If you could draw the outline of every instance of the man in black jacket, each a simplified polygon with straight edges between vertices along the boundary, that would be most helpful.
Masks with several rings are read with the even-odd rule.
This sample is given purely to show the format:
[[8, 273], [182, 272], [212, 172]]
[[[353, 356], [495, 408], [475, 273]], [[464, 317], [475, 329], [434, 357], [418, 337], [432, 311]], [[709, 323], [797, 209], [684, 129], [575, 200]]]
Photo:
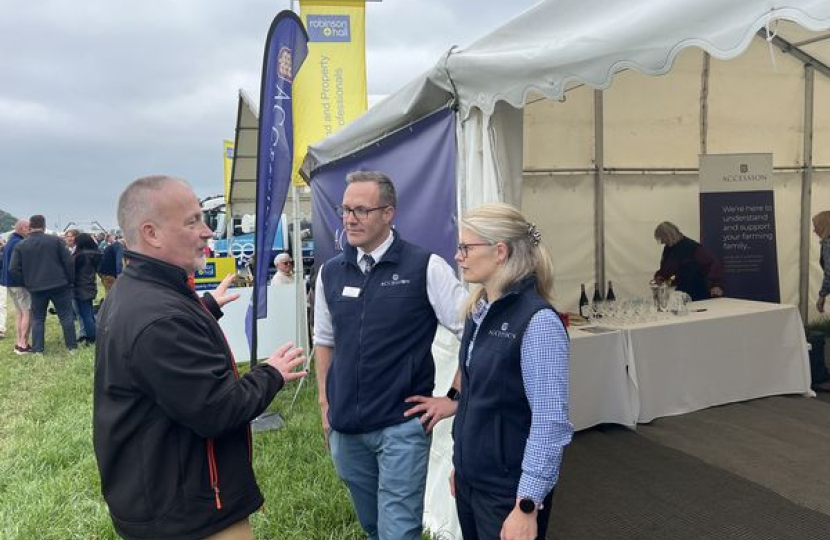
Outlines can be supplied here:
[[58, 315], [67, 349], [74, 350], [77, 346], [74, 324], [72, 285], [74, 281], [74, 265], [70, 254], [59, 237], [45, 234], [45, 217], [41, 215], [33, 215], [29, 220], [30, 232], [27, 238], [18, 244], [12, 255], [10, 271], [13, 278], [21, 282], [31, 295], [32, 327], [32, 353], [44, 353], [45, 323], [48, 304], [52, 302]]
[[263, 412], [286, 381], [301, 378], [306, 372], [293, 370], [304, 362], [301, 351], [287, 344], [241, 378], [217, 320], [221, 306], [239, 296], [226, 293], [232, 277], [226, 278], [214, 294], [200, 300], [187, 281], [203, 263], [203, 249], [212, 233], [203, 221], [200, 206], [191, 188], [184, 181], [159, 175], [136, 180], [120, 195], [117, 218], [125, 236], [127, 265], [99, 311], [94, 386], [93, 441], [104, 495], [117, 533], [130, 540], [253, 539], [248, 516], [262, 507], [264, 500], [253, 475], [250, 421]]

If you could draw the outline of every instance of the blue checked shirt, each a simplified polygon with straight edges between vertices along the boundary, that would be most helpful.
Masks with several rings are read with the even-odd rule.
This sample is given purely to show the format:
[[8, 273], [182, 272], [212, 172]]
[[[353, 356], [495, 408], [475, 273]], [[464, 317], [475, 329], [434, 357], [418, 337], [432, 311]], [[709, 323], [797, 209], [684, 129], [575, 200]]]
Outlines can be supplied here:
[[[545, 308], [533, 316], [524, 334], [521, 349], [521, 367], [524, 386], [532, 413], [530, 432], [528, 436], [522, 466], [522, 473], [517, 491], [517, 498], [530, 498], [540, 505], [557, 482], [564, 448], [572, 439], [573, 427], [569, 420], [569, 368], [570, 344], [564, 327], [554, 311]], [[467, 352], [467, 365], [469, 365], [479, 326], [488, 312], [490, 305], [481, 300], [471, 316], [476, 327]]]

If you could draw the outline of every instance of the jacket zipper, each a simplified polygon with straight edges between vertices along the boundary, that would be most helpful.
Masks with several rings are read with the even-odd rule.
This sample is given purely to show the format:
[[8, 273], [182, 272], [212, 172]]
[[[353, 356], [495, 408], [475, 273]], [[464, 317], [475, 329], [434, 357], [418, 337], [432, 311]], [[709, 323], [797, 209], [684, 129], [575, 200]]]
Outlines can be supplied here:
[[[213, 437], [206, 440], [206, 449], [208, 464], [210, 486], [214, 493], [216, 510], [221, 510], [222, 506], [220, 494], [218, 468], [215, 455], [214, 441]], [[231, 366], [235, 379], [239, 380], [239, 374], [232, 351], [223, 332], [220, 332], [226, 345], [226, 349], [231, 359]], [[252, 437], [250, 425], [247, 425], [247, 439], [249, 454], [249, 462], [252, 462]], [[213, 320], [213, 316], [199, 298], [198, 303]]]
[[220, 495], [219, 481], [218, 468], [216, 464], [216, 460], [214, 450], [214, 440], [211, 438], [206, 440], [208, 464], [209, 470], [210, 486], [214, 493], [216, 509], [221, 511], [222, 505]]

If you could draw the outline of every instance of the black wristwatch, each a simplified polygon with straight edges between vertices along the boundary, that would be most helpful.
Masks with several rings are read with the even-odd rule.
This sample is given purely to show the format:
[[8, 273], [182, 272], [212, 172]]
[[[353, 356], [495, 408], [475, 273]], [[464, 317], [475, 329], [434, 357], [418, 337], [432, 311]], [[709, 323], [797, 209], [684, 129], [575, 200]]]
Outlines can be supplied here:
[[537, 508], [535, 501], [529, 498], [523, 498], [519, 500], [519, 508], [523, 513], [528, 514], [532, 514]]
[[446, 395], [450, 400], [454, 401], [458, 401], [460, 396], [460, 392], [456, 388], [451, 386], [448, 391]]

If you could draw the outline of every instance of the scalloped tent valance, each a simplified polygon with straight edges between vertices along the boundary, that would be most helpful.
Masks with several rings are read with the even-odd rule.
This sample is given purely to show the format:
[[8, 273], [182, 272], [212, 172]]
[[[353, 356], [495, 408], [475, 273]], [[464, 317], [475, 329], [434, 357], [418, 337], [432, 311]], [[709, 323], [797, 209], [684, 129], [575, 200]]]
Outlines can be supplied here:
[[534, 93], [558, 100], [572, 84], [586, 84], [599, 89], [608, 88], [616, 72], [633, 69], [652, 76], [669, 72], [675, 58], [686, 47], [699, 47], [719, 59], [732, 59], [745, 51], [758, 30], [767, 28], [771, 36], [776, 34], [778, 20], [790, 20], [811, 31], [830, 30], [830, 3], [826, 0], [641, 0], [634, 2], [615, 0], [548, 0], [538, 4], [466, 48], [450, 50], [429, 70], [380, 103], [346, 128], [310, 147], [303, 168], [307, 176], [317, 167], [349, 154], [401, 128], [450, 101], [457, 103], [461, 120], [467, 119], [476, 108], [489, 118], [500, 101], [517, 108], [523, 106], [529, 94]]

